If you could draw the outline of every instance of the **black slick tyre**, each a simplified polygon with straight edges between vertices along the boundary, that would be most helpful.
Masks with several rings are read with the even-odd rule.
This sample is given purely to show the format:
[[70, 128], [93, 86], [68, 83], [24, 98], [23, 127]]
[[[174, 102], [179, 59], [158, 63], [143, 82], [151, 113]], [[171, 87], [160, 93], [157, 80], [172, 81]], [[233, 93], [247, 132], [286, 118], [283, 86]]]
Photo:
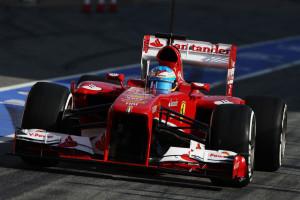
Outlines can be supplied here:
[[285, 151], [286, 139], [287, 117], [287, 106], [281, 99], [272, 97], [260, 96], [250, 96], [245, 98], [246, 104], [250, 106], [253, 110], [255, 112], [257, 124], [257, 130], [256, 149], [255, 156], [256, 160], [255, 163], [255, 167], [257, 170], [268, 171], [275, 171], [281, 166]]
[[229, 150], [235, 152], [240, 155], [244, 156], [247, 163], [248, 168], [247, 170], [248, 172], [245, 178], [239, 179], [232, 179], [212, 178], [211, 180], [213, 184], [229, 186], [242, 187], [246, 185], [251, 182], [253, 176], [254, 162], [255, 142], [256, 128], [256, 124], [254, 112], [248, 106], [242, 105], [225, 104], [223, 105], [217, 106], [213, 113], [211, 121], [211, 128], [209, 141], [209, 145], [211, 149], [218, 150]]
[[61, 115], [63, 110], [64, 110], [68, 100], [70, 97], [70, 93], [67, 87], [55, 84], [46, 82], [37, 82], [31, 89], [28, 96], [25, 107], [21, 127], [23, 129], [43, 129], [49, 131], [59, 131], [59, 124]]

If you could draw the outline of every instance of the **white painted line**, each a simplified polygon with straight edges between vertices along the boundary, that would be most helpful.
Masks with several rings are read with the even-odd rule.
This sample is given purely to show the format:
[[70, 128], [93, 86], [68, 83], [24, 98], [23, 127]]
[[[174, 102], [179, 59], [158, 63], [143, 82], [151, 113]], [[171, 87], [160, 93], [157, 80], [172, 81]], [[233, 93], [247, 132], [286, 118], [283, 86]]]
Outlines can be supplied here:
[[288, 68], [292, 67], [296, 65], [299, 65], [300, 64], [300, 60], [296, 60], [298, 61], [295, 61], [288, 63], [276, 66], [269, 69], [264, 70], [248, 74], [235, 78], [237, 79], [234, 80], [238, 81], [246, 79], [255, 77], [270, 73], [271, 73]]
[[8, 99], [10, 100], [0, 101], [0, 104], [12, 105], [17, 106], [22, 106], [22, 108], [25, 104], [25, 101], [24, 100], [14, 99]]
[[27, 96], [29, 92], [25, 92], [19, 91], [17, 93], [21, 95]]
[[11, 135], [8, 135], [4, 137], [0, 137], [0, 143], [5, 143], [12, 140], [14, 136], [14, 134], [9, 134]]
[[113, 70], [130, 69], [140, 65], [141, 64], [129, 64], [131, 65], [126, 65], [122, 67], [111, 68], [101, 69], [103, 70], [98, 70], [87, 72], [81, 73], [65, 76], [63, 76], [55, 78], [46, 79], [33, 81], [19, 84], [12, 85], [10, 86], [0, 87], [0, 92], [16, 89], [24, 87], [29, 87], [33, 85], [37, 82], [42, 81], [47, 82], [51, 82], [58, 81], [66, 79], [70, 79], [78, 77], [82, 75], [90, 74], [105, 73], [111, 72]]
[[284, 38], [279, 39], [281, 38], [271, 40], [263, 41], [249, 44], [241, 45], [240, 47], [244, 49], [249, 48], [251, 48], [257, 46], [269, 44], [273, 44], [272, 43], [280, 41], [280, 42], [284, 42], [296, 39], [300, 39], [300, 36], [298, 35], [294, 36], [292, 36]]

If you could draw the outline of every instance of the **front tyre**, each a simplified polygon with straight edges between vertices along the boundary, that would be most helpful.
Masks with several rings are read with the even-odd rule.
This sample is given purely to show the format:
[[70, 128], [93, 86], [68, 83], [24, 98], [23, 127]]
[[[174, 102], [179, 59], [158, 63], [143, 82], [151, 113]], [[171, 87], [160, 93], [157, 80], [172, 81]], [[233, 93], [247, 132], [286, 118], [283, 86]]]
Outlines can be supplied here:
[[228, 105], [221, 105], [216, 108], [213, 113], [211, 122], [210, 143], [210, 147], [215, 150], [227, 150], [235, 152], [240, 155], [244, 157], [247, 163], [247, 174], [245, 178], [228, 180], [217, 178], [212, 178], [211, 180], [213, 184], [222, 185], [230, 185], [238, 187], [242, 187], [245, 186], [252, 181], [254, 166], [255, 141], [256, 133], [256, 122], [254, 113], [250, 107], [243, 105]]
[[22, 120], [21, 129], [42, 129], [55, 132], [59, 131], [62, 113], [66, 107], [67, 103], [70, 99], [70, 92], [66, 87], [52, 83], [44, 82], [38, 82], [34, 85], [33, 85], [30, 91], [26, 102]]
[[[25, 107], [21, 127], [23, 129], [43, 129], [48, 131], [59, 132], [61, 129], [62, 113], [66, 108], [71, 98], [69, 90], [65, 87], [60, 85], [55, 84], [46, 82], [37, 82], [31, 89], [28, 96]], [[42, 157], [34, 157], [23, 155], [21, 158], [28, 164], [40, 167], [53, 165], [57, 163], [56, 161], [52, 161]]]

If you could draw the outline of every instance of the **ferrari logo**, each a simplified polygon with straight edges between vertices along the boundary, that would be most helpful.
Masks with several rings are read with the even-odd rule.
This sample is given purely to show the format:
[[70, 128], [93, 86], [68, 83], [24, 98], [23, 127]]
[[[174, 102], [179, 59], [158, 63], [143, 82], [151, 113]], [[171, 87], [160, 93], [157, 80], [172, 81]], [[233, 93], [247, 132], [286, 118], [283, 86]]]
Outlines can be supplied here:
[[184, 101], [182, 101], [180, 110], [180, 114], [184, 115], [185, 114], [186, 106], [186, 102]]

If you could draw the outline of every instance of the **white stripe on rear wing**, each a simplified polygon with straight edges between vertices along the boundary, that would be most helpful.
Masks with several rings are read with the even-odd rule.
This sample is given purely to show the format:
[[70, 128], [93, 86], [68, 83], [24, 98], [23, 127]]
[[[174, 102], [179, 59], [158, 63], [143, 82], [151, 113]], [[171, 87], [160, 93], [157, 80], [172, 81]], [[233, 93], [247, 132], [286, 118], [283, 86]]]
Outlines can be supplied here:
[[[217, 43], [219, 44], [214, 44], [207, 42], [191, 40], [175, 40], [173, 41], [173, 45], [179, 50], [181, 54], [181, 58], [182, 62], [199, 66], [214, 67], [223, 68], [228, 70], [227, 77], [227, 87], [226, 94], [230, 96], [232, 95], [232, 87], [234, 76], [234, 70], [236, 59], [236, 45]], [[168, 40], [165, 38], [159, 38], [152, 35], [145, 35], [143, 40], [142, 63], [145, 61], [156, 60], [157, 53], [164, 47], [167, 46]]]

